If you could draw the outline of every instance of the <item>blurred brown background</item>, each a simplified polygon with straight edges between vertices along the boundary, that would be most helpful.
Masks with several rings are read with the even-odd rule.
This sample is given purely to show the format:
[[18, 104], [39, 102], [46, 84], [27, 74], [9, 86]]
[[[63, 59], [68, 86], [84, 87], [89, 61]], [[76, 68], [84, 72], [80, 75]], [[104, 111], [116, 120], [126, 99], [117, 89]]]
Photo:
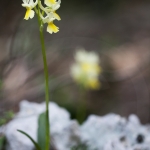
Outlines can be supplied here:
[[[79, 91], [77, 86], [72, 81], [69, 73], [70, 65], [72, 64], [75, 51], [78, 47], [82, 47], [89, 51], [94, 50], [99, 54], [103, 71], [100, 77], [102, 85], [101, 89], [97, 91], [90, 91], [87, 93], [88, 113], [92, 113], [102, 115], [112, 112], [125, 116], [127, 116], [132, 113], [137, 114], [143, 123], [147, 123], [150, 122], [150, 51], [150, 2], [145, 0], [131, 0], [133, 1], [126, 0], [81, 0], [83, 1], [75, 0], [62, 0], [62, 4], [60, 10], [58, 12], [62, 19], [60, 22], [55, 22], [56, 25], [60, 27], [60, 33], [51, 35], [45, 32], [45, 40], [47, 51], [48, 64], [50, 77], [51, 95], [51, 100], [56, 102], [60, 105], [67, 108], [71, 113], [73, 118], [77, 105], [76, 104], [79, 100]], [[37, 18], [27, 21], [23, 20], [25, 12], [25, 10], [21, 5], [22, 1], [20, 0], [13, 1], [5, 0], [1, 0], [0, 3], [0, 73], [0, 115], [9, 110], [17, 111], [19, 102], [24, 99], [32, 101], [40, 102], [44, 100], [43, 67], [37, 22]]]

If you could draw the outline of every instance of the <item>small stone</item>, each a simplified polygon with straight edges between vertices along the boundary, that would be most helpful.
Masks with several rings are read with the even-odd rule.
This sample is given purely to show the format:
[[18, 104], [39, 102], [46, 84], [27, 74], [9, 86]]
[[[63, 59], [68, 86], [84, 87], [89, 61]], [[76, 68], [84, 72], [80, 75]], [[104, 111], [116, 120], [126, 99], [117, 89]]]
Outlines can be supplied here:
[[144, 136], [141, 134], [140, 133], [137, 137], [136, 141], [139, 143], [143, 143], [144, 141]]
[[121, 142], [125, 142], [126, 141], [126, 137], [124, 136], [123, 135], [120, 139]]

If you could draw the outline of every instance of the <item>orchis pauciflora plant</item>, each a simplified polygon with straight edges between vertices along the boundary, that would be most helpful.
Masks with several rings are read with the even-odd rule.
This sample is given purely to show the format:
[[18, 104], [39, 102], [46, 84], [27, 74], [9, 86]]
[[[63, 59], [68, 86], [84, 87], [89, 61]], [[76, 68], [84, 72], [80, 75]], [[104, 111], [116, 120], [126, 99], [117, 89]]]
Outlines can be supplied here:
[[47, 32], [51, 33], [49, 34], [56, 33], [60, 30], [59, 29], [58, 27], [54, 25], [53, 21], [56, 20], [61, 20], [59, 16], [56, 12], [56, 10], [60, 7], [61, 1], [59, 0], [44, 0], [43, 5], [42, 2], [39, 0], [23, 0], [23, 2], [22, 6], [26, 8], [26, 11], [24, 19], [27, 20], [30, 18], [31, 20], [37, 13], [39, 27], [40, 35], [41, 46], [42, 50], [43, 62], [44, 67], [45, 83], [45, 95], [46, 107], [46, 111], [44, 115], [45, 121], [45, 132], [42, 132], [42, 136], [43, 138], [43, 133], [45, 137], [44, 140], [42, 139], [44, 142], [44, 147], [42, 141], [42, 147], [39, 141], [39, 143], [38, 143], [33, 140], [28, 134], [20, 130], [17, 130], [28, 137], [33, 143], [36, 149], [37, 150], [49, 150], [50, 146], [50, 131], [49, 112], [49, 79], [47, 62], [45, 46], [43, 31], [43, 27], [46, 22], [48, 24], [47, 28]]
[[101, 68], [99, 65], [100, 60], [98, 56], [95, 52], [88, 52], [83, 49], [80, 49], [76, 52], [75, 57], [75, 61], [73, 65], [71, 67], [71, 75], [74, 80], [79, 86], [80, 92], [80, 96], [81, 100], [79, 105], [77, 108], [77, 118], [80, 124], [81, 123], [82, 123], [86, 117], [86, 94], [87, 90], [91, 89], [92, 90], [96, 90], [100, 88], [100, 85], [99, 76], [101, 72]]

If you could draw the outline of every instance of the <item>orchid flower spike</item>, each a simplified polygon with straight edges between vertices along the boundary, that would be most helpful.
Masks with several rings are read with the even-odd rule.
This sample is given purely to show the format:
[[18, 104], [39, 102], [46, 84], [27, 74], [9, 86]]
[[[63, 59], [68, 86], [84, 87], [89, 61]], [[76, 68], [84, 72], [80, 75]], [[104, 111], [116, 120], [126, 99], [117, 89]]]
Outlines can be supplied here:
[[22, 6], [26, 8], [27, 9], [24, 19], [27, 20], [30, 18], [32, 19], [33, 18], [35, 14], [34, 10], [31, 10], [38, 5], [38, 8], [36, 10], [38, 9], [38, 11], [36, 11], [37, 15], [39, 15], [41, 23], [43, 24], [47, 23], [48, 24], [47, 28], [47, 32], [51, 33], [49, 34], [56, 33], [60, 30], [59, 29], [56, 25], [55, 26], [53, 22], [56, 18], [56, 20], [61, 20], [60, 16], [56, 13], [56, 10], [59, 9], [61, 2], [61, 0], [44, 0], [44, 5], [45, 3], [46, 7], [43, 6], [40, 0], [23, 0], [23, 2]]
[[31, 10], [38, 4], [38, 0], [35, 1], [35, 2], [32, 0], [23, 0], [23, 2], [22, 6], [26, 8], [27, 9], [26, 12], [24, 19], [27, 20], [30, 18], [32, 19], [33, 18], [35, 14], [34, 10]]

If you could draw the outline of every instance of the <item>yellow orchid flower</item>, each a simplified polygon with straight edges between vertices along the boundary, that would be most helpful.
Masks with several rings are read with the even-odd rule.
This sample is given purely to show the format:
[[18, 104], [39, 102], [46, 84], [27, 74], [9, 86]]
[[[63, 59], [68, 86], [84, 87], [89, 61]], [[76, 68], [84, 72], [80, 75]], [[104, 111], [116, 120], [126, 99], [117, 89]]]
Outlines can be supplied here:
[[49, 22], [51, 23], [48, 23], [47, 30], [47, 32], [51, 33], [49, 34], [56, 33], [60, 30], [59, 29], [55, 24], [54, 26], [53, 22]]
[[26, 12], [24, 19], [27, 20], [30, 18], [32, 19], [33, 18], [35, 14], [34, 10], [31, 10], [38, 4], [38, 0], [35, 1], [35, 2], [32, 0], [23, 0], [23, 2], [22, 6], [26, 8], [27, 9]]
[[51, 33], [49, 34], [56, 33], [59, 31], [59, 29], [56, 25], [55, 26], [53, 22], [55, 19], [53, 13], [48, 13], [47, 12], [46, 17], [42, 17], [44, 16], [40, 13], [40, 16], [43, 22], [43, 23], [47, 23], [48, 24], [47, 28], [47, 32]]
[[101, 72], [101, 67], [99, 65], [99, 58], [97, 54], [93, 52], [86, 52], [85, 50], [81, 50], [76, 53], [75, 58], [76, 62], [72, 65], [71, 70], [71, 75], [76, 82], [80, 85], [86, 89], [99, 89], [100, 85], [99, 78], [98, 80], [99, 75]]

